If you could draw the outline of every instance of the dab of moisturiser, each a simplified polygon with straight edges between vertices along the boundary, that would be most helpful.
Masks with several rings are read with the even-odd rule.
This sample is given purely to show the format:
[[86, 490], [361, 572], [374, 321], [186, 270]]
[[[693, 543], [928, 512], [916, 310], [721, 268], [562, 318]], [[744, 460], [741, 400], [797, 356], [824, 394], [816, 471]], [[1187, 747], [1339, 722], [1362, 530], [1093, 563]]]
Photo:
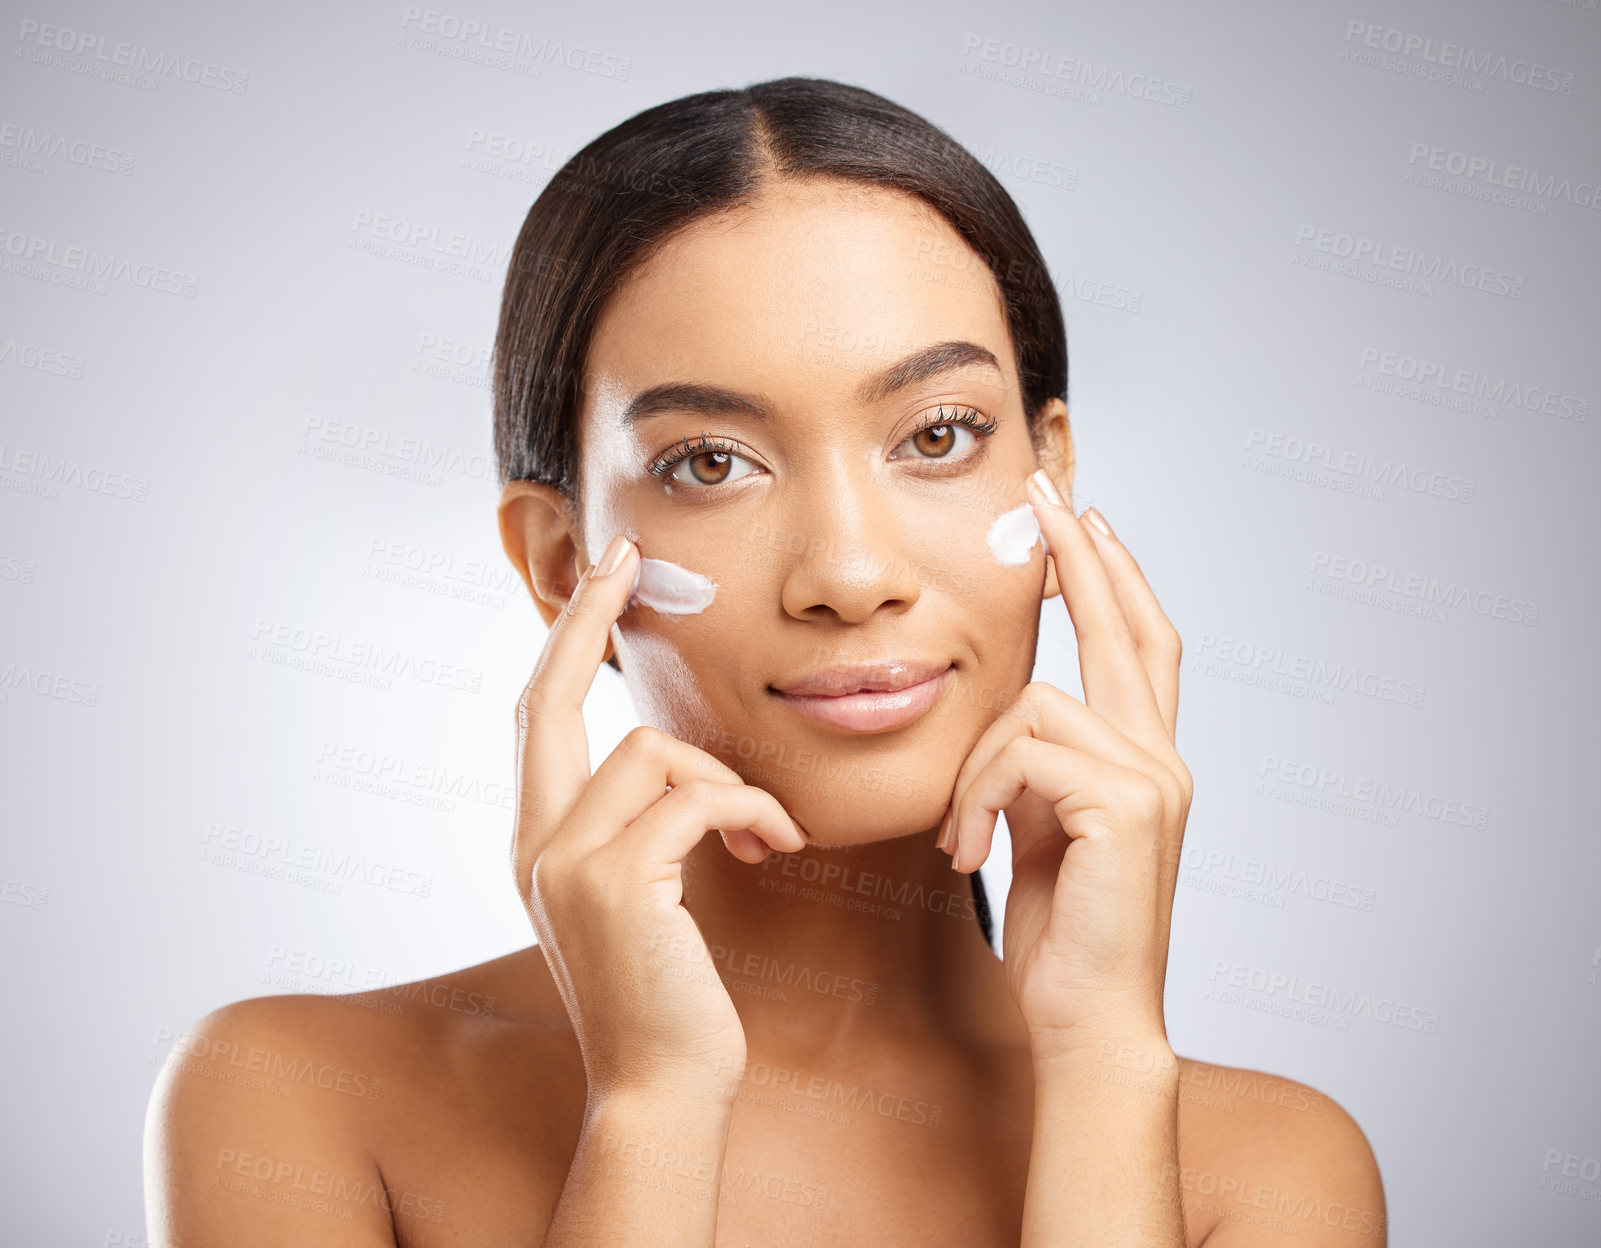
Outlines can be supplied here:
[[1026, 502], [1002, 514], [992, 523], [987, 535], [988, 545], [997, 560], [1005, 565], [1014, 566], [1025, 564], [1030, 560], [1032, 548], [1037, 542], [1047, 555], [1051, 554], [1049, 543], [1038, 522], [1032, 504]]
[[703, 612], [713, 600], [718, 585], [708, 578], [669, 561], [646, 557], [641, 557], [634, 588], [624, 608], [642, 604], [664, 614], [692, 614]]

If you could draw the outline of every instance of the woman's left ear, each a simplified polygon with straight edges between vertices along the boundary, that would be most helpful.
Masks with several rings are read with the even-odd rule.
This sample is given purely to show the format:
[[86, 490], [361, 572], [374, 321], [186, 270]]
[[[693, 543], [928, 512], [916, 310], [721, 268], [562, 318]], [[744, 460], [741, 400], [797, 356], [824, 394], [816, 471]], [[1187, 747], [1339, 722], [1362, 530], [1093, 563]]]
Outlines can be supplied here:
[[[1053, 397], [1047, 401], [1035, 424], [1036, 457], [1071, 509], [1074, 462], [1074, 452], [1067, 406], [1061, 399]], [[1041, 601], [1060, 595], [1061, 590], [1053, 556], [1045, 555], [1046, 572]]]

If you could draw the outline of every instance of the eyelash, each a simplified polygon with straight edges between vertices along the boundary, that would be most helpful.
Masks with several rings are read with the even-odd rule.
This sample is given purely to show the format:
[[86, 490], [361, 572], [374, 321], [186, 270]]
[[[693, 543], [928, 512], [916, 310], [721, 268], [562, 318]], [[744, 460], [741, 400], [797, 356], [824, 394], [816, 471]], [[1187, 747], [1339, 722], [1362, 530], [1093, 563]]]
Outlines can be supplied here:
[[[697, 455], [710, 452], [738, 453], [738, 444], [703, 432], [696, 442], [686, 438], [662, 453], [646, 465], [646, 472], [653, 476], [664, 477], [680, 463]], [[974, 408], [952, 406], [948, 415], [945, 405], [939, 405], [935, 417], [914, 428], [903, 442], [929, 429], [953, 425], [962, 425], [971, 429], [982, 439], [990, 436], [999, 428], [995, 418], [984, 416]], [[946, 457], [920, 457], [931, 463], [965, 462], [978, 452], [974, 451], [957, 459]], [[716, 486], [701, 485], [693, 488], [709, 490]]]

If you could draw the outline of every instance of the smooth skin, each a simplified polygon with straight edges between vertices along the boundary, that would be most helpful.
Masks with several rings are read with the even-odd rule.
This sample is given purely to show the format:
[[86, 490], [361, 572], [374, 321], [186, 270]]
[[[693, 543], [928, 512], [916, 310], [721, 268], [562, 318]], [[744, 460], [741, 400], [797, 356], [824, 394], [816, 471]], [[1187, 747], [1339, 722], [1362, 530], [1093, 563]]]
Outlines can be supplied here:
[[[1029, 438], [999, 291], [953, 229], [916, 199], [837, 183], [775, 183], [753, 208], [685, 230], [611, 298], [592, 344], [580, 431], [583, 508], [529, 481], [508, 484], [499, 507], [502, 540], [550, 630], [517, 708], [518, 801], [511, 865], [538, 944], [494, 961], [383, 993], [258, 998], [215, 1010], [180, 1040], [158, 1079], [146, 1128], [147, 1196], [152, 1244], [235, 1245], [983, 1245], [1384, 1245], [1381, 1179], [1362, 1131], [1333, 1100], [1297, 1081], [1176, 1057], [1161, 1012], [1175, 874], [1193, 784], [1175, 746], [1180, 642], [1133, 556], [1095, 512], [1072, 513], [1073, 452], [1065, 405], [1051, 400]], [[844, 735], [797, 716], [767, 686], [834, 662], [889, 656], [951, 661], [953, 684], [922, 719], [889, 733]], [[674, 560], [718, 581], [718, 599], [700, 616], [670, 618], [625, 604], [641, 554]], [[616, 654], [643, 723], [591, 772], [581, 707], [602, 662]], [[988, 858], [998, 812], [1005, 810], [1014, 852], [1002, 958], [982, 941], [964, 878]], [[1030, 678], [1041, 603], [1061, 595], [1074, 629], [1085, 700]], [[760, 400], [765, 417], [746, 404], [621, 419], [631, 397], [662, 383], [699, 383]], [[1028, 500], [1054, 552], [1009, 568], [987, 556], [987, 523]], [[885, 367], [926, 346], [972, 342], [995, 356], [873, 388]], [[687, 441], [693, 454], [658, 476], [642, 468]], [[942, 421], [961, 410], [993, 418], [989, 433]]]

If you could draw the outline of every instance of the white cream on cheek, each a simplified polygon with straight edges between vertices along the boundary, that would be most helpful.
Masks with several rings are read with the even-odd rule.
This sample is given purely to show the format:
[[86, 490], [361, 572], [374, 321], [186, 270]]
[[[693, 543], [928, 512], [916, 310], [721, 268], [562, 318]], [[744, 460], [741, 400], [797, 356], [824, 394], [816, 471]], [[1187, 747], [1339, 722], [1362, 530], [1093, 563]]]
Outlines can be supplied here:
[[987, 532], [988, 545], [997, 560], [1006, 566], [1019, 566], [1030, 561], [1032, 548], [1037, 542], [1047, 555], [1051, 553], [1049, 543], [1040, 527], [1031, 503], [1025, 503], [998, 516]]
[[669, 561], [642, 556], [636, 576], [634, 589], [625, 605], [625, 609], [641, 604], [665, 614], [695, 614], [704, 611], [714, 598], [717, 584], [706, 577]]
[[[662, 614], [699, 614], [713, 602], [718, 585], [708, 578], [670, 561], [642, 556], [636, 576], [634, 588], [625, 606], [645, 605]], [[1025, 503], [998, 516], [987, 532], [987, 542], [995, 558], [1005, 566], [1019, 566], [1028, 563], [1034, 544], [1039, 544], [1047, 555], [1051, 553], [1049, 543], [1039, 525], [1031, 504]]]
[[[670, 616], [692, 616], [706, 610], [717, 595], [717, 582], [665, 558], [640, 557], [639, 570], [634, 576], [634, 590], [628, 599], [628, 606], [643, 605]], [[1036, 543], [1050, 555], [1050, 543], [1042, 532], [1032, 505], [1027, 503], [998, 515], [988, 530], [989, 550], [998, 560], [1011, 568], [1027, 563]]]
[[[645, 605], [663, 614], [696, 614], [704, 611], [713, 601], [718, 585], [708, 578], [670, 561], [642, 556], [636, 576], [634, 588], [625, 606]], [[1034, 544], [1039, 544], [1047, 555], [1051, 553], [1049, 543], [1039, 525], [1031, 504], [1025, 503], [998, 516], [987, 532], [988, 545], [997, 560], [1006, 566], [1019, 566], [1028, 563]]]

